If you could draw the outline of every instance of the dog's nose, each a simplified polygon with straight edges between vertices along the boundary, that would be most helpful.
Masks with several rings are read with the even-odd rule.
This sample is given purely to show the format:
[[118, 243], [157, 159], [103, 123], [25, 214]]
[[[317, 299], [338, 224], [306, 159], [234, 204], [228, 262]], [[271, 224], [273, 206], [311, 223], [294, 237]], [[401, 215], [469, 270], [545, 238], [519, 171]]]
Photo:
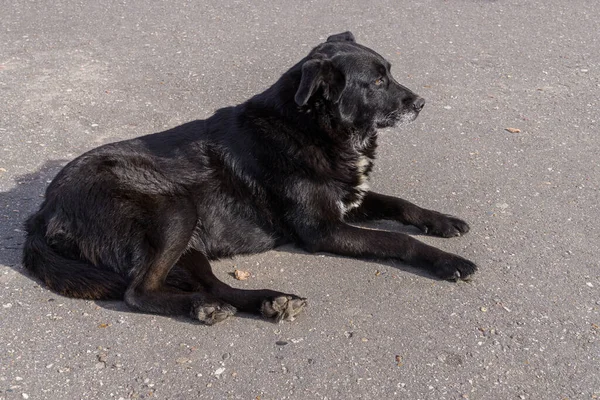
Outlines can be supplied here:
[[414, 110], [417, 112], [420, 112], [424, 106], [425, 104], [425, 99], [421, 98], [422, 97], [417, 97], [414, 101], [412, 105]]

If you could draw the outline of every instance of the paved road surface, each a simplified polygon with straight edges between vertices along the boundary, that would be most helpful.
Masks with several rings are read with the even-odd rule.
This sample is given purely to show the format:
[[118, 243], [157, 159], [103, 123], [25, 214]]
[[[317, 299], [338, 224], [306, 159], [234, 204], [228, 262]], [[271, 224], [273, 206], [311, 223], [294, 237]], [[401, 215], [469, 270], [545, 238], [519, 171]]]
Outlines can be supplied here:
[[[0, 399], [391, 399], [600, 399], [600, 269], [599, 258], [600, 142], [599, 135], [600, 47], [598, 32], [600, 9], [591, 1], [531, 0], [301, 1], [120, 1], [82, 2], [14, 0], [1, 5], [0, 36]], [[23, 219], [39, 205], [44, 188], [66, 161], [99, 144], [153, 132], [211, 114], [215, 109], [240, 102], [271, 84], [280, 74], [330, 34], [350, 29], [359, 39], [390, 59], [397, 79], [429, 100], [419, 119], [407, 128], [383, 131], [372, 187], [379, 191], [403, 196], [421, 205], [462, 216], [473, 225], [470, 235], [450, 240], [422, 237], [424, 241], [474, 259], [482, 268], [471, 284], [439, 282], [399, 263], [359, 261], [327, 255], [313, 257], [291, 247], [214, 264], [218, 274], [229, 283], [248, 288], [270, 287], [298, 293], [311, 299], [307, 313], [293, 323], [275, 325], [244, 315], [210, 328], [183, 319], [130, 313], [122, 303], [79, 301], [56, 296], [25, 275], [19, 263]], [[228, 275], [235, 267], [252, 272], [251, 279], [239, 283]], [[379, 228], [415, 231], [390, 224], [378, 224]]]

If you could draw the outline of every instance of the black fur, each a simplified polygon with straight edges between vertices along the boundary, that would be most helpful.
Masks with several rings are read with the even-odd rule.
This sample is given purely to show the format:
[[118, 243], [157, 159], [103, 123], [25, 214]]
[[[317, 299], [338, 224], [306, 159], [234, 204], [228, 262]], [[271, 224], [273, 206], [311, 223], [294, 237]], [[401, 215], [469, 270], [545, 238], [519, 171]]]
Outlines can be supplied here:
[[27, 236], [22, 263], [51, 288], [64, 295], [92, 299], [124, 299], [134, 310], [167, 314], [189, 314], [210, 325], [228, 317], [238, 309], [276, 319], [291, 319], [303, 309], [306, 300], [297, 296], [269, 290], [243, 290], [232, 288], [213, 276], [208, 260], [240, 254], [266, 251], [284, 243], [294, 243], [311, 252], [323, 251], [355, 257], [394, 258], [428, 270], [442, 279], [467, 279], [476, 269], [475, 263], [442, 251], [400, 233], [361, 229], [345, 222], [386, 219], [414, 225], [432, 235], [450, 237], [466, 233], [470, 227], [461, 220], [419, 207], [401, 199], [369, 192], [367, 182], [375, 154], [377, 129], [415, 120], [425, 101], [395, 81], [390, 73], [390, 64], [376, 52], [356, 43], [350, 32], [332, 36], [313, 50], [266, 91], [237, 106], [220, 109], [210, 119], [194, 121], [163, 132], [95, 148], [66, 165], [49, 186], [42, 206], [26, 222]]

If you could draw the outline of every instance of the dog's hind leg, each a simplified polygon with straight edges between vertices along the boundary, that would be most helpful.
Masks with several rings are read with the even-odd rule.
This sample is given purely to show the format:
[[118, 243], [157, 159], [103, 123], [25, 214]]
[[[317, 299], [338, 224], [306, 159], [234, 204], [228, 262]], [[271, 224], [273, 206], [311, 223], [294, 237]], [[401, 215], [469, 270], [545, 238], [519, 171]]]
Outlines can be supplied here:
[[294, 295], [266, 289], [258, 290], [250, 290], [233, 288], [218, 279], [212, 271], [209, 261], [205, 255], [198, 251], [193, 250], [182, 255], [177, 264], [186, 269], [193, 279], [205, 289], [209, 294], [222, 301], [232, 305], [241, 311], [257, 314], [261, 314], [265, 317], [276, 321], [287, 320], [293, 320], [295, 316], [302, 312], [306, 304], [306, 299]]
[[195, 219], [182, 207], [178, 213], [157, 213], [151, 218], [152, 226], [146, 233], [143, 244], [145, 259], [136, 270], [135, 275], [125, 294], [125, 302], [133, 309], [144, 312], [173, 315], [190, 315], [209, 325], [223, 320], [237, 312], [234, 307], [218, 299], [207, 291], [199, 287], [192, 292], [188, 292], [172, 286], [166, 282], [167, 276], [186, 248], [193, 230]]
[[170, 315], [188, 315], [210, 325], [223, 320], [234, 314], [237, 310], [232, 306], [221, 301], [200, 288], [193, 292], [187, 292], [164, 284], [164, 277], [173, 264], [173, 258], [161, 257], [155, 263], [148, 268], [144, 279], [132, 282], [125, 295], [125, 301], [129, 306], [137, 311]]

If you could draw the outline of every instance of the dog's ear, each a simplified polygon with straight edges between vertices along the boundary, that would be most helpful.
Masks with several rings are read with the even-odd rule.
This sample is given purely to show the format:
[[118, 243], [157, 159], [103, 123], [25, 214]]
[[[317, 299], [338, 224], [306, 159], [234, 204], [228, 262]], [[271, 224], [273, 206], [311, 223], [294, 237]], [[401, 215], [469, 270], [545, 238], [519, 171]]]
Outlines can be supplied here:
[[295, 101], [300, 106], [304, 106], [317, 90], [321, 87], [323, 88], [323, 97], [328, 100], [334, 103], [338, 102], [345, 87], [346, 81], [344, 76], [333, 64], [330, 60], [319, 57], [311, 59], [305, 62], [302, 67], [302, 75], [299, 87], [295, 95]]
[[355, 42], [355, 38], [353, 34], [349, 31], [329, 36], [327, 39], [327, 42], [342, 42], [346, 41], [351, 42]]

